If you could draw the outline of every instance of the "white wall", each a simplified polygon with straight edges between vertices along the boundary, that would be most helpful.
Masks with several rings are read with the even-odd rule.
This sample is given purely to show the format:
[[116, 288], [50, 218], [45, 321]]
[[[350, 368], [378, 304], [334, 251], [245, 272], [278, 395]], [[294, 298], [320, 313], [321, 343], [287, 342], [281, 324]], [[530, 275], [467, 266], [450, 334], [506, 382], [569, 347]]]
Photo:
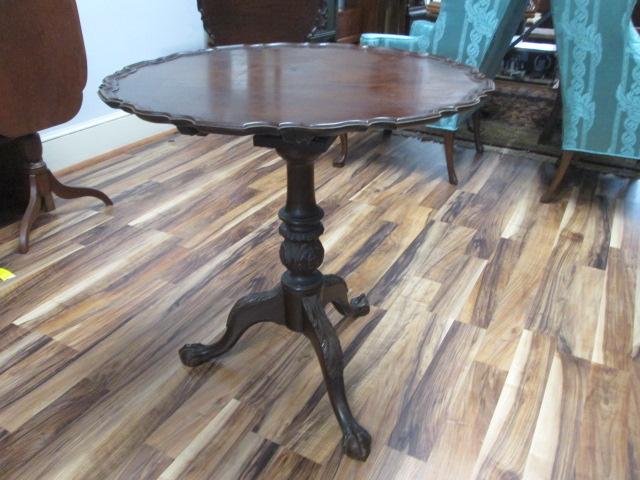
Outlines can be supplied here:
[[[143, 60], [155, 58], [179, 51], [203, 48], [206, 43], [199, 12], [195, 0], [77, 0], [87, 55], [88, 69], [88, 80], [81, 110], [75, 118], [65, 124], [46, 130], [42, 136], [45, 143], [45, 158], [52, 169], [58, 169], [159, 132], [168, 127], [125, 118], [125, 114], [107, 107], [99, 98], [96, 93], [103, 78], [124, 66]], [[92, 145], [86, 145], [81, 140], [73, 141], [76, 131], [85, 131], [84, 138], [100, 136], [100, 141]], [[110, 123], [110, 130], [102, 130], [101, 125]], [[87, 134], [86, 130], [95, 130], [93, 134]], [[63, 143], [61, 137], [67, 137]]]

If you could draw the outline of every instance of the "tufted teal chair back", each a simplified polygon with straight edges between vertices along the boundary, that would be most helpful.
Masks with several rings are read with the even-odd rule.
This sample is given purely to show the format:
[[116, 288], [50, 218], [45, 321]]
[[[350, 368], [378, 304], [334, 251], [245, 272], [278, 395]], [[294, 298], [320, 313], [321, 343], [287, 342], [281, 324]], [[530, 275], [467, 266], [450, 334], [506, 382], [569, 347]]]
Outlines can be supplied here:
[[[528, 0], [443, 0], [439, 16], [435, 23], [427, 52], [447, 57], [461, 63], [473, 66], [492, 78], [497, 74], [510, 44], [519, 24], [523, 21]], [[463, 119], [471, 114], [446, 117], [432, 126], [448, 130], [456, 130]]]
[[[438, 18], [435, 23], [426, 21], [417, 21], [412, 24], [409, 36], [378, 34], [364, 34], [361, 38], [362, 45], [396, 48], [424, 53], [429, 53], [446, 57], [461, 63], [473, 66], [492, 78], [497, 74], [506, 53], [519, 24], [523, 21], [528, 0], [443, 0]], [[454, 115], [429, 126], [455, 132], [462, 120], [472, 113], [464, 115]]]
[[427, 50], [430, 53], [447, 57], [459, 62], [479, 68], [482, 72], [492, 77], [496, 75], [513, 36], [524, 17], [527, 0], [443, 0], [439, 16], [433, 28], [433, 35]]
[[637, 0], [552, 0], [552, 6], [560, 66], [563, 101], [563, 150], [578, 151], [640, 159], [640, 37], [631, 23], [631, 15]]

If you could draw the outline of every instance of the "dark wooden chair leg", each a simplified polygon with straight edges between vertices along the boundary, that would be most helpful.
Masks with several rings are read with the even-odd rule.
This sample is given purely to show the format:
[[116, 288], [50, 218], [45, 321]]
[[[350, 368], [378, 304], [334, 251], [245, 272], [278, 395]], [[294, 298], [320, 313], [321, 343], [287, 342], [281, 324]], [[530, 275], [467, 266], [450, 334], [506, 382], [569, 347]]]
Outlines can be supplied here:
[[343, 375], [343, 354], [337, 334], [325, 313], [321, 298], [316, 295], [302, 298], [302, 302], [306, 319], [304, 333], [315, 349], [323, 374], [330, 401], [343, 433], [343, 451], [352, 458], [363, 461], [369, 456], [371, 444], [371, 436], [354, 418], [347, 401]]
[[57, 180], [57, 178], [49, 171], [47, 171], [49, 179], [51, 191], [59, 197], [65, 199], [73, 199], [87, 196], [96, 198], [102, 201], [105, 205], [109, 206], [113, 205], [112, 200], [105, 194], [97, 189], [82, 187], [74, 187], [63, 184]]
[[453, 185], [457, 185], [458, 183], [457, 175], [456, 175], [454, 163], [454, 132], [448, 131], [444, 133], [444, 144], [447, 167], [449, 180], [449, 183]]
[[42, 205], [42, 200], [38, 190], [38, 184], [36, 175], [29, 175], [29, 182], [30, 186], [29, 193], [29, 201], [20, 225], [19, 236], [19, 253], [28, 253], [30, 242], [30, 234], [33, 224], [41, 211]]
[[333, 167], [341, 168], [345, 166], [347, 155], [348, 157], [348, 138], [347, 133], [339, 136], [341, 148], [340, 158], [333, 161]]
[[480, 136], [481, 129], [480, 124], [481, 121], [480, 110], [477, 110], [472, 116], [472, 121], [474, 137], [475, 147], [477, 153], [484, 153], [484, 147], [481, 141]]
[[546, 192], [541, 198], [541, 203], [548, 203], [553, 201], [557, 190], [565, 176], [574, 155], [574, 152], [567, 151], [563, 151], [562, 155], [558, 164], [556, 172], [551, 184]]
[[27, 253], [29, 249], [29, 242], [30, 232], [36, 218], [42, 211], [49, 212], [55, 210], [55, 205], [52, 194], [55, 194], [62, 198], [69, 199], [87, 196], [98, 198], [107, 205], [113, 205], [111, 199], [101, 191], [95, 189], [72, 187], [60, 183], [48, 169], [42, 158], [42, 144], [39, 134], [35, 133], [16, 139], [16, 144], [20, 157], [26, 160], [26, 168], [29, 176], [30, 192], [29, 202], [20, 227], [19, 246], [19, 253]]

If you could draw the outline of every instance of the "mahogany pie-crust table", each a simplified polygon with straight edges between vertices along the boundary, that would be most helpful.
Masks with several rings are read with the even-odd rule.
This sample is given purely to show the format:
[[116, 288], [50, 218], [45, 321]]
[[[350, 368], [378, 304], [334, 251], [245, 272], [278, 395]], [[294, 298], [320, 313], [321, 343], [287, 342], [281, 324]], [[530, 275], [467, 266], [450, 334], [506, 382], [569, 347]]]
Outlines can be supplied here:
[[271, 291], [249, 295], [239, 300], [230, 311], [224, 336], [211, 345], [189, 344], [180, 349], [180, 358], [186, 366], [197, 366], [227, 352], [248, 328], [260, 322], [274, 322], [305, 335], [314, 347], [321, 366], [330, 401], [343, 433], [343, 450], [350, 457], [364, 461], [370, 452], [371, 436], [354, 418], [347, 401], [343, 377], [343, 355], [337, 334], [325, 313], [325, 306], [330, 302], [343, 315], [358, 317], [370, 312], [365, 294], [349, 300], [346, 282], [336, 275], [325, 275], [320, 272], [324, 251], [321, 242], [323, 210], [316, 203], [314, 189], [314, 163], [340, 134], [372, 128], [393, 129], [427, 123], [477, 105], [494, 87], [493, 82], [471, 68], [451, 62], [443, 58], [384, 49], [334, 44], [266, 44], [223, 47], [174, 55], [129, 66], [105, 79], [99, 91], [100, 97], [111, 107], [123, 109], [147, 121], [175, 124], [182, 134], [203, 135], [211, 133], [254, 136], [254, 146], [274, 148], [287, 164], [287, 199], [278, 216], [282, 221], [279, 232], [284, 239], [280, 249], [280, 259], [286, 270], [279, 285]]

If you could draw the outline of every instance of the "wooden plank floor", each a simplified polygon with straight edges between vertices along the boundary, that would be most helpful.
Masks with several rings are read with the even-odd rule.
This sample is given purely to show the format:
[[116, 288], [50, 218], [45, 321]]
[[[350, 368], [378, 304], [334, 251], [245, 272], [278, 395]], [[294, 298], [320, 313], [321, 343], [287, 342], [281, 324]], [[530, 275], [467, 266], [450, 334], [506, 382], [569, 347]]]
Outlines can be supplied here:
[[352, 158], [344, 169], [332, 169], [330, 151], [317, 167], [317, 195], [325, 211], [325, 272], [345, 275], [353, 293], [368, 292], [373, 312], [355, 321], [331, 313], [347, 357], [346, 384], [353, 411], [375, 440], [366, 464], [342, 456], [339, 430], [328, 401], [314, 354], [305, 339], [275, 325], [256, 326], [220, 361], [191, 370], [180, 365], [176, 351], [184, 342], [211, 340], [222, 332], [229, 308], [242, 294], [273, 287], [280, 277], [276, 212], [284, 203], [284, 166], [272, 151], [254, 148], [250, 138], [176, 136], [71, 174], [65, 181], [104, 189], [117, 204], [106, 211], [91, 199], [58, 203], [58, 211], [40, 218], [30, 255], [15, 255], [16, 224], [0, 229], [0, 264], [18, 275], [0, 287], [0, 477], [8, 479], [296, 478], [341, 479], [503, 478], [614, 479], [640, 478], [640, 360], [634, 358], [640, 327], [640, 182], [578, 171], [572, 172], [557, 204], [543, 205], [538, 200], [554, 169], [551, 164], [492, 151], [476, 158], [474, 151], [456, 148], [460, 187], [447, 185], [441, 146], [395, 135], [388, 139], [376, 132], [351, 136]]

